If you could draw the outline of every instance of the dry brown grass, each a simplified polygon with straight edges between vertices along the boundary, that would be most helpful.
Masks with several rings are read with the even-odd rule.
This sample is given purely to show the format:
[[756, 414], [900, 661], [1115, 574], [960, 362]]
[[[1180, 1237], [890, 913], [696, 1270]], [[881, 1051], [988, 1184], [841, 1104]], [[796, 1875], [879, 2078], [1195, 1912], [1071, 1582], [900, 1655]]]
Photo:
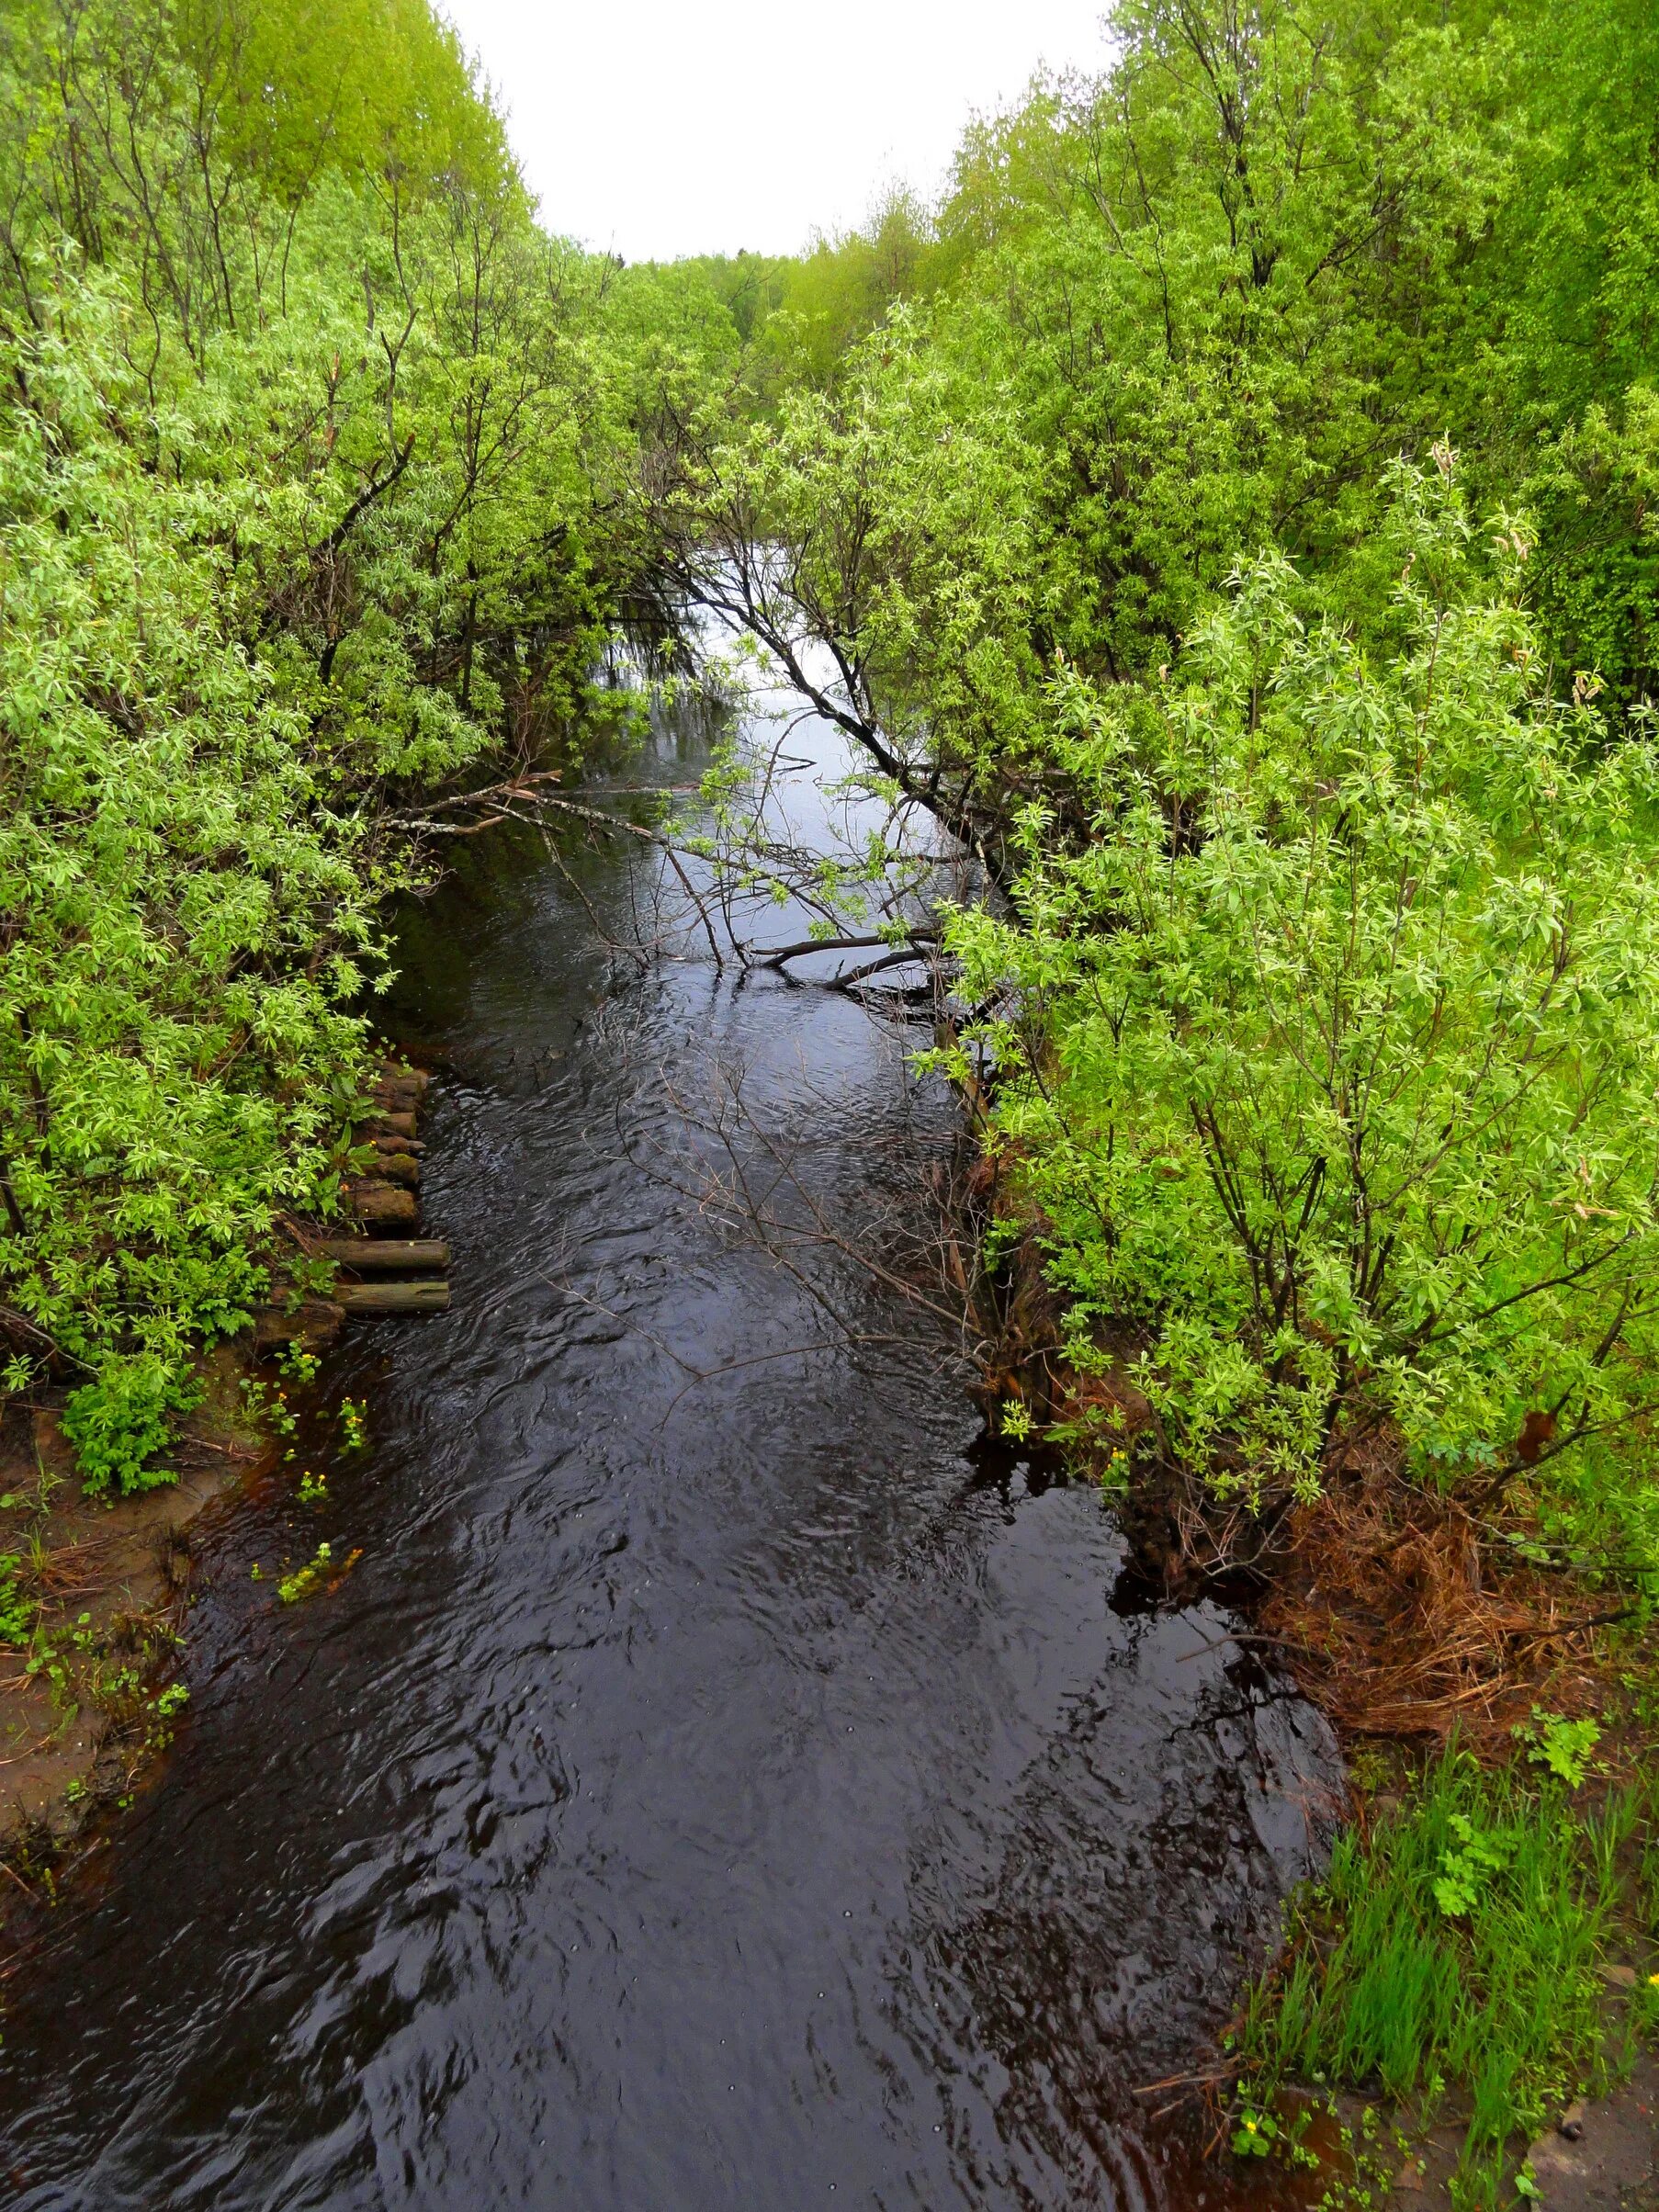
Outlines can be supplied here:
[[20, 1577], [25, 1587], [32, 1589], [43, 1602], [65, 1603], [100, 1592], [107, 1579], [108, 1559], [119, 1547], [122, 1540], [118, 1531], [108, 1535], [81, 1538], [42, 1554], [38, 1563], [26, 1560]]
[[1318, 1503], [1294, 1509], [1283, 1526], [1259, 1617], [1262, 1629], [1282, 1642], [1290, 1666], [1344, 1735], [1444, 1741], [1455, 1728], [1473, 1747], [1492, 1746], [1539, 1703], [1570, 1713], [1592, 1698], [1595, 1631], [1617, 1609], [1561, 1574], [1526, 1565], [1458, 1500], [1416, 1487], [1405, 1478], [1398, 1452], [1383, 1439], [1337, 1474]]

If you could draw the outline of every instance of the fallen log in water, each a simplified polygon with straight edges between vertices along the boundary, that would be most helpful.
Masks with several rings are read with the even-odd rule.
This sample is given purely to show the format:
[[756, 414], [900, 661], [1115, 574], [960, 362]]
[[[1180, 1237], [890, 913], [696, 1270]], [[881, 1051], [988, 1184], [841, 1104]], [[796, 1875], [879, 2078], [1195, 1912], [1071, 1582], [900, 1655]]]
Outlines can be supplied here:
[[395, 1274], [442, 1271], [449, 1266], [450, 1247], [446, 1242], [434, 1239], [364, 1238], [333, 1239], [317, 1247], [319, 1255], [357, 1273]]
[[442, 1278], [433, 1278], [344, 1285], [336, 1287], [335, 1299], [347, 1314], [381, 1315], [446, 1312], [450, 1304], [449, 1286]]

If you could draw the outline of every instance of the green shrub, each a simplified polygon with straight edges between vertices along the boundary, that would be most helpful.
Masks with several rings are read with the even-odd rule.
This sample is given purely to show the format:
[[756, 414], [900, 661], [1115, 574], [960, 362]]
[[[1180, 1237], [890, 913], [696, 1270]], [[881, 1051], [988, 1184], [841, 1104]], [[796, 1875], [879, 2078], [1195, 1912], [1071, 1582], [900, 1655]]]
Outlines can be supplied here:
[[612, 268], [541, 232], [455, 36], [423, 0], [249, 0], [232, 9], [27, 0], [0, 17], [0, 1391], [33, 1393], [49, 1347], [80, 1378], [66, 1426], [93, 1487], [146, 1482], [202, 1340], [243, 1328], [269, 1288], [265, 1261], [282, 1214], [333, 1206], [343, 1139], [370, 1055], [365, 997], [386, 977], [385, 902], [429, 875], [419, 843], [420, 796], [565, 749], [638, 559], [626, 510], [635, 380], [678, 372], [638, 283], [626, 321], [611, 311]]
[[[1250, 1499], [1317, 1490], [1325, 1446], [1345, 1417], [1393, 1420], [1423, 1478], [1488, 1484], [1587, 1441], [1627, 1442], [1653, 1400], [1659, 1184], [1659, 880], [1654, 870], [1654, 751], [1643, 729], [1609, 728], [1585, 698], [1553, 700], [1521, 598], [1526, 532], [1500, 523], [1487, 549], [1502, 588], [1484, 590], [1449, 454], [1436, 471], [1400, 471], [1393, 516], [1397, 651], [1305, 620], [1297, 578], [1279, 556], [1258, 561], [1157, 686], [1104, 692], [1066, 670], [1053, 685], [1053, 776], [1091, 824], [1087, 838], [1058, 836], [1048, 803], [1028, 806], [1017, 914], [960, 913], [951, 929], [969, 994], [1002, 1010], [978, 1033], [1003, 1073], [994, 1127], [1047, 1240], [1054, 1281], [1069, 1294], [1072, 1357], [1086, 1370], [1131, 1349], [1164, 1452]], [[1651, 1547], [1651, 1515], [1631, 1535]]]
[[121, 352], [119, 299], [62, 271], [42, 327], [0, 340], [0, 907], [8, 918], [0, 1009], [0, 1296], [96, 1378], [72, 1403], [67, 1427], [93, 1486], [127, 1485], [160, 1441], [196, 1339], [243, 1326], [265, 1285], [256, 1255], [278, 1207], [325, 1201], [334, 1169], [330, 1151], [365, 1056], [366, 1027], [348, 1007], [377, 952], [361, 828], [331, 806], [335, 778], [305, 742], [305, 728], [237, 638], [216, 553], [196, 540], [209, 508], [201, 488], [158, 484], [119, 422], [135, 395]]
[[109, 1489], [130, 1494], [175, 1480], [173, 1471], [156, 1469], [148, 1462], [169, 1442], [176, 1417], [198, 1401], [198, 1394], [173, 1366], [153, 1352], [133, 1355], [109, 1354], [102, 1360], [96, 1380], [72, 1393], [62, 1416], [62, 1430], [74, 1450], [85, 1488], [95, 1495]]

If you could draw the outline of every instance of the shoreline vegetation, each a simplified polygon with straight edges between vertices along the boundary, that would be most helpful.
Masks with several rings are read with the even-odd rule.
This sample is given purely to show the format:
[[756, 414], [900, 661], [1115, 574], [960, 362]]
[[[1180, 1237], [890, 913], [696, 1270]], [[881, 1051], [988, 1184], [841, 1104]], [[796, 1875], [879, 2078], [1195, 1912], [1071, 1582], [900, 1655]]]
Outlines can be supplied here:
[[703, 366], [720, 323], [541, 229], [455, 37], [421, 0], [23, 2], [0, 16], [0, 1669], [19, 1705], [0, 1797], [60, 1816], [88, 1800], [99, 1698], [130, 1740], [165, 1736], [178, 1690], [149, 1680], [166, 1662], [182, 1523], [245, 1453], [282, 1456], [273, 1402], [254, 1420], [241, 1387], [246, 1360], [299, 1316], [442, 1302], [442, 1286], [347, 1285], [331, 1246], [360, 1219], [385, 1236], [413, 1221], [416, 1154], [382, 1098], [373, 1008], [389, 977], [388, 914], [434, 882], [460, 798], [572, 771], [631, 724], [646, 694], [626, 673], [673, 641], [638, 520], [638, 419]]
[[[84, 1484], [62, 1418], [64, 1391], [37, 1390], [28, 1429], [12, 1423], [0, 1453], [0, 1613], [8, 1664], [0, 1676], [0, 1764], [6, 1781], [0, 1857], [17, 1892], [0, 1901], [0, 1927], [21, 1894], [51, 1896], [85, 1838], [96, 1846], [98, 1818], [130, 1806], [155, 1754], [168, 1747], [190, 1698], [179, 1669], [194, 1594], [198, 1530], [271, 1484], [326, 1485], [327, 1474], [294, 1468], [299, 1424], [324, 1352], [352, 1313], [444, 1311], [447, 1246], [399, 1235], [419, 1226], [417, 1112], [429, 1078], [424, 1072], [389, 1058], [350, 1134], [363, 1167], [343, 1193], [353, 1233], [340, 1236], [341, 1222], [288, 1222], [293, 1250], [327, 1260], [335, 1275], [328, 1296], [308, 1295], [302, 1276], [274, 1270], [267, 1297], [244, 1332], [220, 1340], [195, 1362], [189, 1415], [153, 1467], [158, 1479], [113, 1499]], [[299, 1589], [273, 1571], [272, 1603], [288, 1603], [350, 1570], [343, 1561]], [[361, 1442], [361, 1410], [347, 1401], [342, 1450]], [[305, 1563], [281, 1563], [303, 1577]]]
[[[1528, 2139], [1638, 2060], [1659, 2006], [1659, 16], [1632, 0], [1120, 0], [1104, 72], [1035, 81], [1021, 104], [970, 124], [939, 203], [891, 192], [863, 231], [789, 259], [746, 254], [629, 269], [555, 238], [527, 200], [491, 107], [425, 0], [22, 0], [0, 32], [0, 1441], [30, 1451], [39, 1416], [91, 1500], [166, 1492], [179, 1437], [213, 1442], [212, 1367], [273, 1297], [329, 1299], [364, 1142], [390, 901], [435, 881], [447, 841], [510, 818], [638, 837], [714, 871], [720, 918], [755, 897], [799, 901], [812, 931], [773, 965], [841, 956], [843, 987], [926, 978], [941, 1016], [932, 1067], [959, 1087], [976, 1126], [974, 1315], [989, 1418], [1098, 1481], [1163, 1587], [1247, 1589], [1257, 1637], [1334, 1719], [1355, 1770], [1355, 1825], [1242, 2005], [1230, 2048], [1191, 2084], [1236, 2159], [1298, 2161], [1319, 2135], [1304, 2098], [1387, 2098], [1404, 2135], [1357, 2138], [1332, 2205], [1388, 2184], [1415, 2127], [1451, 2126], [1450, 2202], [1493, 2207], [1536, 2191]], [[694, 671], [690, 646], [710, 625], [750, 644], [848, 741], [853, 790], [883, 822], [839, 856], [804, 855], [776, 830], [753, 761], [722, 750], [692, 820], [642, 830], [572, 790], [584, 758]], [[17, 1554], [0, 1638], [26, 1651], [46, 1591]]]

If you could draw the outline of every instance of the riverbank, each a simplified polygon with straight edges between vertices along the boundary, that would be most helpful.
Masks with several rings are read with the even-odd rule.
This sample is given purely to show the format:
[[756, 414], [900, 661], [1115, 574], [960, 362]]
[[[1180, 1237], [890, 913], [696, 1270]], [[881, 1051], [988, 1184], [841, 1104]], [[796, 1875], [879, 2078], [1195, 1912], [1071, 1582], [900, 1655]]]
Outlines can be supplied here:
[[[1298, 1509], [1228, 1584], [1248, 1589], [1245, 1642], [1275, 1657], [1334, 1728], [1349, 1777], [1349, 1817], [1326, 1874], [1290, 1901], [1282, 1947], [1249, 1988], [1202, 2087], [1236, 2157], [1295, 2158], [1294, 2116], [1326, 2112], [1308, 2135], [1336, 2207], [1371, 2205], [1380, 2191], [1433, 2212], [1540, 2203], [1561, 2212], [1605, 2212], [1659, 2204], [1659, 2128], [1654, 2047], [1659, 2037], [1659, 1798], [1654, 1794], [1659, 1653], [1642, 1608], [1526, 1556], [1526, 1524], [1473, 1526], [1470, 1514], [1373, 1462], [1362, 1471], [1336, 1470], [1328, 1498]], [[1226, 1516], [1172, 1513], [1168, 1485], [1134, 1495], [1125, 1518], [1146, 1540], [1148, 1579], [1191, 1590], [1241, 1533]], [[1192, 1529], [1207, 1521], [1208, 1547], [1192, 1544]]]
[[[927, 1033], [764, 972], [716, 972], [660, 853], [638, 841], [560, 851], [510, 828], [471, 843], [445, 889], [403, 914], [387, 1027], [446, 1070], [423, 1127], [423, 1201], [454, 1249], [456, 1304], [429, 1327], [346, 1332], [326, 1358], [288, 1469], [208, 1522], [186, 1661], [195, 1696], [172, 1751], [57, 1912], [35, 1914], [0, 2046], [0, 2172], [17, 2162], [40, 2201], [257, 2207], [295, 2185], [344, 2202], [389, 2161], [435, 2206], [559, 2192], [603, 2206], [804, 2202], [832, 2180], [849, 2201], [906, 2174], [930, 2205], [1097, 2197], [1232, 2212], [1247, 2199], [1134, 2092], [1204, 2048], [1292, 1881], [1312, 1868], [1335, 1767], [1326, 1730], [1276, 1673], [1238, 1669], [1222, 1605], [1137, 1611], [1116, 1526], [1097, 1492], [984, 1435], [961, 1391], [959, 1331], [868, 1270], [932, 1242], [922, 1169], [954, 1158], [960, 1119], [942, 1085], [904, 1080], [907, 1052]], [[716, 1214], [689, 1146], [722, 1127], [752, 1189], [786, 1157], [800, 1184], [787, 1267]], [[357, 1563], [330, 1595], [273, 1605], [281, 1562], [311, 1558]], [[683, 784], [702, 762], [665, 729], [645, 772]], [[668, 940], [650, 966], [615, 957], [644, 915]], [[817, 728], [793, 733], [833, 788], [843, 756]], [[362, 1409], [367, 1449], [340, 1453], [344, 1402]], [[796, 818], [829, 811], [803, 772]], [[328, 1473], [314, 1504], [294, 1478]]]
[[1653, 1831], [1648, 1746], [1537, 1731], [1559, 1771], [1542, 1771], [1519, 1753], [1507, 1766], [1482, 1766], [1455, 1744], [1423, 1763], [1370, 1755], [1356, 1771], [1352, 1825], [1337, 1839], [1326, 1877], [1290, 1903], [1284, 1949], [1247, 1992], [1216, 2074], [1237, 2155], [1294, 2157], [1300, 2129], [1337, 2182], [1337, 2204], [1361, 2203], [1365, 2184], [1395, 2188], [1428, 2206], [1496, 2208], [1536, 2199], [1565, 2211], [1642, 2201], [1656, 2172], [1653, 2034], [1659, 2020], [1659, 1949], [1653, 1924]]
[[17, 1885], [46, 1877], [96, 1814], [130, 1794], [150, 1755], [169, 1740], [183, 1703], [172, 1662], [183, 1641], [191, 1572], [191, 1530], [199, 1517], [277, 1455], [245, 1413], [242, 1386], [252, 1366], [234, 1346], [224, 1346], [200, 1365], [207, 1394], [169, 1456], [175, 1478], [164, 1486], [109, 1502], [84, 1495], [54, 1407], [9, 1418], [0, 1457], [0, 1563], [6, 1567], [0, 1688], [0, 1862]]
[[129, 1806], [155, 1755], [170, 1744], [189, 1706], [181, 1667], [196, 1592], [198, 1537], [208, 1526], [295, 1480], [290, 1443], [321, 1350], [334, 1342], [349, 1315], [440, 1311], [447, 1304], [446, 1247], [405, 1241], [420, 1224], [417, 1113], [430, 1077], [396, 1057], [383, 1062], [365, 1116], [344, 1133], [353, 1169], [343, 1189], [345, 1222], [284, 1220], [282, 1245], [272, 1258], [272, 1294], [250, 1329], [205, 1351], [194, 1364], [193, 1408], [147, 1473], [148, 1487], [116, 1496], [85, 1489], [62, 1424], [63, 1389], [9, 1402], [0, 1431], [0, 1931], [20, 1898], [53, 1889], [61, 1868], [105, 1814]]
[[1422, 2203], [1490, 2206], [1534, 2199], [1564, 2209], [1653, 2201], [1608, 2192], [1646, 2186], [1654, 2173], [1653, 2050], [1659, 2022], [1659, 1810], [1654, 1791], [1659, 1652], [1639, 1596], [1548, 1559], [1532, 1518], [1515, 1502], [1478, 1517], [1375, 1455], [1366, 1467], [1334, 1469], [1328, 1498], [1296, 1510], [1267, 1564], [1257, 1621], [1338, 1732], [1354, 1786], [1353, 1821], [1323, 1881], [1291, 1907], [1285, 1951], [1247, 1995], [1238, 2027], [1236, 2099], [1266, 2106], [1287, 2087], [1323, 2083], [1380, 2099], [1399, 2155], [1392, 2168]]
[[1167, 1462], [1133, 1341], [1100, 1331], [1092, 1360], [1081, 1360], [1018, 1172], [992, 1134], [976, 1181], [995, 1264], [988, 1282], [987, 1415], [1010, 1436], [1051, 1440], [1112, 1498], [1149, 1603], [1171, 1605], [1222, 1588], [1246, 1613], [1236, 1642], [1281, 1666], [1333, 1727], [1349, 1778], [1349, 1818], [1326, 1874], [1290, 1902], [1282, 1943], [1252, 1983], [1213, 2061], [1172, 2091], [1202, 2098], [1242, 2165], [1295, 2158], [1290, 2119], [1320, 2114], [1307, 2136], [1335, 2204], [1358, 2206], [1397, 2187], [1404, 2201], [1462, 2208], [1525, 2201], [1535, 2172], [1543, 2201], [1569, 2211], [1641, 2202], [1659, 2151], [1652, 2093], [1659, 1976], [1659, 1800], [1654, 1785], [1659, 1651], [1639, 1583], [1601, 1561], [1575, 1567], [1540, 1484], [1518, 1481], [1483, 1503], [1412, 1477], [1399, 1436], [1383, 1422], [1337, 1435], [1316, 1495], [1256, 1510]]

